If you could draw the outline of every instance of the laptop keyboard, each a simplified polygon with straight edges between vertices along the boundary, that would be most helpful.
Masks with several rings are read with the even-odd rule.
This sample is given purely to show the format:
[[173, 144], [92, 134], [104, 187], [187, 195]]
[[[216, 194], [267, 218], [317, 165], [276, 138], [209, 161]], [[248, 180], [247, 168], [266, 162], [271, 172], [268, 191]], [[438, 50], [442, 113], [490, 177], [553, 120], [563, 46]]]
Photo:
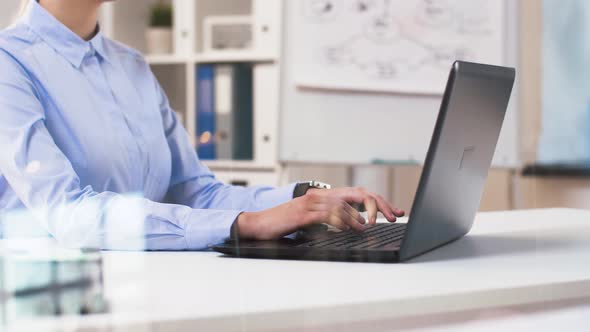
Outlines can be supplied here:
[[302, 247], [322, 248], [333, 249], [372, 249], [392, 245], [399, 245], [404, 236], [406, 224], [379, 224], [368, 227], [362, 234], [354, 231], [350, 231], [335, 233], [331, 237], [314, 240], [301, 244]]

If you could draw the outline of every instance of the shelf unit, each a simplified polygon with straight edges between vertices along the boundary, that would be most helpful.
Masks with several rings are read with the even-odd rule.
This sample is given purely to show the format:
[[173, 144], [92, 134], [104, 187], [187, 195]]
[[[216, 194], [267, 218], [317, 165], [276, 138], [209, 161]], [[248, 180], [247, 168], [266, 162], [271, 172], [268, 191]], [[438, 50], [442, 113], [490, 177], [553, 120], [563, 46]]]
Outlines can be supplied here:
[[263, 63], [273, 63], [277, 61], [276, 55], [251, 52], [229, 52], [211, 52], [196, 54], [190, 56], [170, 54], [171, 55], [162, 55], [158, 54], [145, 56], [147, 62], [151, 65], [182, 64], [217, 63], [229, 63], [240, 62]]
[[[204, 162], [221, 179], [230, 183], [279, 185], [280, 166], [278, 162], [278, 124], [280, 84], [280, 61], [282, 17], [283, 0], [164, 0], [174, 7], [174, 23], [173, 32], [174, 50], [172, 54], [147, 54], [145, 35], [149, 20], [149, 8], [159, 0], [146, 0], [144, 1], [120, 1], [107, 3], [103, 6], [100, 19], [103, 31], [107, 36], [130, 46], [145, 54], [146, 59], [168, 96], [172, 108], [180, 114], [194, 147], [196, 143], [196, 109], [197, 101], [195, 68], [201, 64], [208, 63], [221, 64], [245, 62], [253, 64], [254, 106], [254, 161], [213, 160]], [[249, 15], [252, 19], [253, 40], [251, 50], [204, 51], [203, 38], [203, 28], [204, 18], [210, 15]]]

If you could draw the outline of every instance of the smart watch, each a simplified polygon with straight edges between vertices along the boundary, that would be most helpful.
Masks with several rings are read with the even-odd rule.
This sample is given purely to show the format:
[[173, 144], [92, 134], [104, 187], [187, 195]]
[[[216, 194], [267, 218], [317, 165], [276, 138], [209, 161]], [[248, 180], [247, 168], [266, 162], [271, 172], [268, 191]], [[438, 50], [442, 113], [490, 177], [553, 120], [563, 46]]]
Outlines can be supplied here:
[[308, 181], [306, 182], [301, 182], [296, 184], [293, 194], [293, 198], [297, 198], [305, 195], [309, 189], [331, 189], [331, 185], [318, 181]]

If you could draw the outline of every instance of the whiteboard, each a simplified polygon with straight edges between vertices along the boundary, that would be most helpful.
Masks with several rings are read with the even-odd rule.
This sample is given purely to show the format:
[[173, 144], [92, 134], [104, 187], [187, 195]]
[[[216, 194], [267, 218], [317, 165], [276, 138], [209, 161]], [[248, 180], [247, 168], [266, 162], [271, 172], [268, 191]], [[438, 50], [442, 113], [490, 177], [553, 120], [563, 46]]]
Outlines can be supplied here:
[[460, 60], [499, 64], [504, 63], [504, 2], [496, 0], [447, 0], [425, 1], [391, 0], [301, 0], [296, 2], [293, 39], [294, 52], [293, 65], [296, 70], [296, 82], [299, 86], [341, 89], [433, 94], [442, 94], [448, 72], [449, 63]]
[[[298, 28], [301, 24], [301, 1], [285, 1], [283, 40], [281, 86], [279, 158], [281, 162], [329, 163], [346, 164], [369, 164], [377, 160], [423, 162], [429, 145], [442, 96], [438, 94], [417, 94], [381, 92], [333, 87], [301, 86], [301, 66], [297, 64], [298, 48], [311, 47], [300, 44]], [[515, 167], [519, 165], [518, 152], [518, 122], [519, 78], [517, 73], [517, 79], [493, 162], [495, 167]], [[494, 0], [503, 3], [504, 19], [503, 31], [502, 64], [517, 67], [518, 74], [519, 2]], [[450, 61], [445, 70], [445, 81], [451, 66]], [[444, 88], [444, 82], [436, 88], [439, 92]], [[427, 0], [414, 0], [409, 2], [416, 3]], [[352, 4], [351, 0], [338, 0]]]

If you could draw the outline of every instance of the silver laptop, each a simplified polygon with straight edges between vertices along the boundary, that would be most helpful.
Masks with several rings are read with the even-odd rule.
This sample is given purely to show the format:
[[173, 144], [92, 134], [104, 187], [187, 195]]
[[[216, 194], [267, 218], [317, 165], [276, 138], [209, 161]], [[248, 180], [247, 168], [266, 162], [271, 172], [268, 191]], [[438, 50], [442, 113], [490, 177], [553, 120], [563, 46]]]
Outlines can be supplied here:
[[395, 262], [404, 261], [447, 244], [467, 234], [471, 228], [479, 206], [484, 186], [493, 157], [515, 80], [515, 68], [504, 67], [457, 61], [452, 66], [414, 202], [407, 223], [379, 224], [367, 228], [363, 233], [335, 231], [328, 229], [312, 232], [300, 231], [297, 236], [273, 241], [248, 241], [233, 239], [211, 247], [212, 249], [230, 256], [256, 258], [377, 262]]

